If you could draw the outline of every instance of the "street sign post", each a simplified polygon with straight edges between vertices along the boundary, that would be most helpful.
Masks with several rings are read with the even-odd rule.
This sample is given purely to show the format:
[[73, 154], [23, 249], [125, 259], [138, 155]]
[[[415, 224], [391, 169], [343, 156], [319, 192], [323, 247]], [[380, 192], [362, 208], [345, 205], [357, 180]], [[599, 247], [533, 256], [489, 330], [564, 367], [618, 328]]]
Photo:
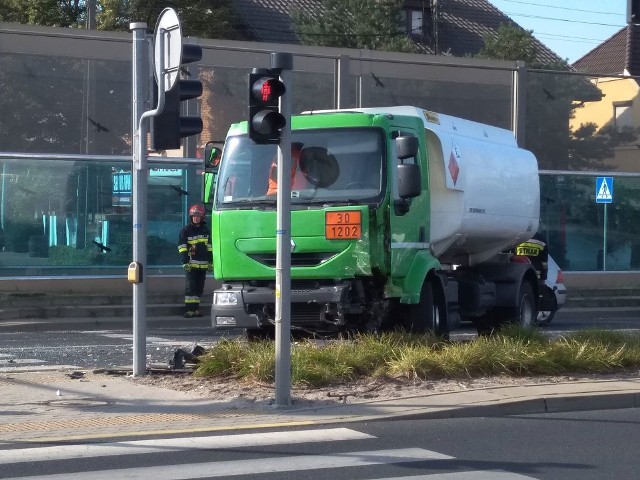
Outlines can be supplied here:
[[607, 214], [607, 204], [612, 203], [613, 201], [613, 177], [596, 177], [595, 194], [596, 203], [600, 203], [604, 204], [603, 227], [602, 269], [606, 271], [607, 241], [607, 225], [608, 221]]
[[182, 40], [180, 24], [177, 14], [173, 9], [167, 8], [161, 14], [156, 25], [154, 55], [154, 69], [159, 87], [158, 104], [153, 110], [144, 111], [149, 98], [149, 43], [146, 33], [146, 23], [136, 22], [129, 24], [133, 34], [132, 70], [133, 82], [132, 101], [133, 105], [132, 134], [133, 141], [132, 162], [132, 246], [133, 260], [129, 266], [128, 279], [133, 285], [133, 376], [140, 376], [146, 374], [146, 314], [147, 300], [146, 283], [147, 271], [146, 267], [147, 259], [147, 206], [146, 202], [149, 172], [147, 166], [147, 139], [149, 119], [162, 113], [164, 108], [165, 94], [177, 81], [181, 66]]

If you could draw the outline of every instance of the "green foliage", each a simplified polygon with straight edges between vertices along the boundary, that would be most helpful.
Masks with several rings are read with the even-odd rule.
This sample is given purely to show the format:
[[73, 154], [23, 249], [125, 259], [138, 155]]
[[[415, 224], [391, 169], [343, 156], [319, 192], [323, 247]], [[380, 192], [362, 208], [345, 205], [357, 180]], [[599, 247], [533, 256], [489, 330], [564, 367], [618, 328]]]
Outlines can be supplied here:
[[99, 0], [102, 7], [98, 19], [99, 28], [105, 30], [115, 30], [128, 31], [130, 21], [142, 21], [152, 28], [155, 26], [158, 17], [164, 8], [170, 7], [176, 10], [180, 18], [183, 30], [183, 35], [207, 38], [215, 38], [236, 39], [240, 38], [234, 27], [234, 20], [232, 9], [231, 0], [217, 0], [213, 2], [209, 0], [175, 0], [167, 2], [166, 0]]
[[533, 67], [536, 63], [537, 50], [532, 36], [533, 30], [524, 30], [512, 25], [501, 25], [494, 34], [485, 36], [484, 41], [484, 46], [477, 55], [478, 58], [484, 58], [500, 60], [525, 61], [527, 65]]
[[[432, 336], [406, 335], [396, 333], [377, 336], [365, 335], [342, 341], [329, 341], [323, 344], [303, 341], [292, 346], [292, 383], [299, 386], [316, 387], [342, 383], [366, 377], [388, 377], [418, 379], [464, 378], [492, 375], [549, 375], [621, 371], [640, 367], [640, 336], [596, 330], [579, 332], [565, 338], [549, 339], [536, 330], [510, 326], [493, 336], [481, 337], [471, 342], [445, 343]], [[195, 374], [199, 376], [230, 376], [249, 381], [273, 382], [275, 369], [275, 356], [274, 341], [251, 342], [223, 340], [202, 357]]]
[[[231, 0], [175, 0], [171, 1], [161, 0], [96, 0], [96, 23], [98, 29], [112, 31], [129, 31], [129, 25], [132, 21], [146, 22], [150, 29], [154, 28], [159, 14], [167, 7], [175, 8], [181, 20], [184, 35], [208, 38], [217, 38], [236, 39], [240, 38], [235, 28]], [[4, 0], [0, 5], [0, 21], [49, 26], [85, 28], [87, 19], [87, 0]]]
[[407, 52], [414, 53], [418, 51], [416, 45], [406, 36], [401, 15], [401, 8], [404, 3], [400, 0], [323, 0], [321, 12], [311, 14], [299, 9], [291, 11], [295, 30], [303, 44], [333, 47]]
[[5, 0], [0, 3], [0, 21], [27, 24], [51, 26], [64, 27], [75, 27], [82, 26], [86, 20], [86, 0]]

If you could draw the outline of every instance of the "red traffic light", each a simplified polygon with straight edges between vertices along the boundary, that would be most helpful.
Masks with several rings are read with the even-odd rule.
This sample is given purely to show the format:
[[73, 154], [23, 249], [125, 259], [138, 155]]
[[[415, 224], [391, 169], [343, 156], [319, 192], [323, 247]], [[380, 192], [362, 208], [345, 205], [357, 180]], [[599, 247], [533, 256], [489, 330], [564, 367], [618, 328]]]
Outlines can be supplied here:
[[281, 130], [286, 124], [286, 120], [279, 109], [279, 102], [286, 89], [277, 72], [272, 69], [255, 69], [249, 76], [249, 103], [248, 136], [257, 144], [274, 144], [279, 142]]
[[258, 100], [266, 104], [275, 100], [282, 96], [285, 92], [285, 86], [278, 78], [268, 77], [261, 77], [252, 84], [252, 94], [256, 100]]

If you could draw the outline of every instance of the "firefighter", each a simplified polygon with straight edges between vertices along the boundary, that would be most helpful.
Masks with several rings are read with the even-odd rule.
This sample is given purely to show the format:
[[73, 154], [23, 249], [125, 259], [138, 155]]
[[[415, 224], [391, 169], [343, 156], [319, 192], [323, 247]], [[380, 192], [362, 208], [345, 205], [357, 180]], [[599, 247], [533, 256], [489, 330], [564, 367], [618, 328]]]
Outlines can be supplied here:
[[199, 309], [201, 297], [203, 292], [207, 273], [213, 271], [212, 256], [211, 232], [205, 222], [205, 208], [199, 204], [193, 204], [189, 210], [189, 223], [182, 228], [179, 235], [179, 243], [178, 247], [186, 277], [185, 300], [185, 318], [202, 317]]
[[515, 251], [516, 255], [528, 257], [536, 270], [541, 281], [542, 280], [546, 280], [548, 267], [548, 248], [546, 243], [542, 234], [538, 232], [530, 239], [516, 246]]

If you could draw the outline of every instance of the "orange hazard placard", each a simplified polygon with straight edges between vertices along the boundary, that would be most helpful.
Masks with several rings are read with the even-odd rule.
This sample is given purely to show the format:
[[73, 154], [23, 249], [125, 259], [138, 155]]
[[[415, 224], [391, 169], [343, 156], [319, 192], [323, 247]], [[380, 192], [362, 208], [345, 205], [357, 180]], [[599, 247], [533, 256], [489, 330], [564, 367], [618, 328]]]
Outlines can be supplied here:
[[362, 234], [361, 215], [361, 211], [356, 210], [354, 211], [334, 211], [325, 213], [325, 237], [328, 239], [360, 239]]

